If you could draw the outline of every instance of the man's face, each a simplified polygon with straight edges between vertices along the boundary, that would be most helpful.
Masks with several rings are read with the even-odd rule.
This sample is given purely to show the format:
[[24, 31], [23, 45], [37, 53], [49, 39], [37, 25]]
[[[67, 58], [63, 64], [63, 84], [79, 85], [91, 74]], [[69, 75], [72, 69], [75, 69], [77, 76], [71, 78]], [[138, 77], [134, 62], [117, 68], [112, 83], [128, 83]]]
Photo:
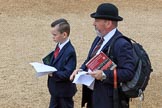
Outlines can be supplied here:
[[58, 42], [62, 43], [65, 39], [67, 37], [65, 33], [64, 31], [64, 33], [60, 33], [58, 30], [59, 26], [57, 25], [54, 27], [52, 27], [51, 33], [53, 36], [53, 41], [57, 43], [60, 43]]
[[97, 35], [102, 37], [103, 36], [105, 35], [105, 29], [107, 21], [108, 20], [100, 19], [95, 19], [93, 24], [95, 27], [96, 33]]

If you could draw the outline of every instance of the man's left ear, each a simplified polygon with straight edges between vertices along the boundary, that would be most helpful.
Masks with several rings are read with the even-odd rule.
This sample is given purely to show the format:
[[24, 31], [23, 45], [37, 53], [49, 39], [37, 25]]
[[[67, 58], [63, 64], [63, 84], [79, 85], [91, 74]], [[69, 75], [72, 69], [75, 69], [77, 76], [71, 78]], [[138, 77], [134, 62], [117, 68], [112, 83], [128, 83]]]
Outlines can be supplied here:
[[107, 29], [108, 28], [112, 25], [112, 21], [108, 20], [106, 24]]

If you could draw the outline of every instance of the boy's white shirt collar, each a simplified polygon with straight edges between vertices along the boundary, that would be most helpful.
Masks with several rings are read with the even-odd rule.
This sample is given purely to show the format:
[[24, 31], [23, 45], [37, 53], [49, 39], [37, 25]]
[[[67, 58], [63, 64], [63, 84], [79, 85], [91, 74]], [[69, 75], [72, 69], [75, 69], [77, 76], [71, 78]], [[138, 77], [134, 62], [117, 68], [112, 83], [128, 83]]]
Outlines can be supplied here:
[[60, 49], [61, 50], [70, 40], [68, 37], [67, 40], [64, 42], [60, 44], [59, 42], [58, 45]]

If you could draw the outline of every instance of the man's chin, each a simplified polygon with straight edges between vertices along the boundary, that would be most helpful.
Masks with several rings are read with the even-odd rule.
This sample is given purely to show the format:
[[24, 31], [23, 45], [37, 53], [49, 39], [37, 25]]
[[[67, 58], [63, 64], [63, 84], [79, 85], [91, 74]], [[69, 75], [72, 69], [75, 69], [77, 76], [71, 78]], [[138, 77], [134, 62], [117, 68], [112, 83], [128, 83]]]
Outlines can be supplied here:
[[59, 43], [55, 40], [52, 40], [56, 43]]
[[102, 37], [104, 37], [100, 34], [97, 34], [97, 36]]
[[96, 30], [96, 35], [100, 37], [102, 37], [102, 34], [100, 32]]

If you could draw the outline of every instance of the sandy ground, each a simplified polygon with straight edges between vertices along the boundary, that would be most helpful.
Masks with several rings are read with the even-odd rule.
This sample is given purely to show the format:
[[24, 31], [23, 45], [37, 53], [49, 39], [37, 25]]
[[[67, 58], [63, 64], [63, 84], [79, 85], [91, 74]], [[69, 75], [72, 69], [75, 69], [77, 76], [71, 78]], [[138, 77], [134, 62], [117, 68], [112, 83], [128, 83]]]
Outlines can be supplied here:
[[[78, 62], [77, 67], [79, 67], [86, 57], [89, 48], [95, 36], [94, 29], [92, 25], [93, 21], [94, 20], [89, 17], [90, 13], [94, 12], [99, 4], [103, 2], [111, 2], [115, 4], [119, 7], [120, 14], [124, 19], [124, 21], [120, 22], [118, 28], [126, 35], [134, 39], [142, 44], [149, 54], [152, 64], [154, 71], [151, 75], [151, 79], [147, 88], [145, 92], [145, 99], [142, 103], [142, 108], [162, 108], [162, 64], [160, 63], [162, 60], [161, 52], [162, 50], [162, 42], [161, 44], [162, 36], [161, 32], [162, 28], [162, 0], [93, 0], [0, 0], [0, 44], [0, 51], [1, 49], [0, 58], [0, 108], [47, 108], [49, 103], [49, 98], [50, 96], [46, 85], [47, 81], [47, 76], [39, 78], [35, 78], [35, 72], [29, 63], [34, 61], [41, 62], [41, 58], [45, 55], [52, 50], [55, 43], [53, 43], [51, 34], [50, 33], [50, 25], [53, 20], [60, 18], [67, 18], [71, 26], [71, 34], [70, 38], [77, 51]], [[78, 85], [78, 91], [74, 98], [75, 104], [75, 108], [80, 108], [81, 96], [81, 87], [82, 86]], [[140, 103], [138, 99], [134, 99], [130, 103], [132, 108], [137, 108]]]

